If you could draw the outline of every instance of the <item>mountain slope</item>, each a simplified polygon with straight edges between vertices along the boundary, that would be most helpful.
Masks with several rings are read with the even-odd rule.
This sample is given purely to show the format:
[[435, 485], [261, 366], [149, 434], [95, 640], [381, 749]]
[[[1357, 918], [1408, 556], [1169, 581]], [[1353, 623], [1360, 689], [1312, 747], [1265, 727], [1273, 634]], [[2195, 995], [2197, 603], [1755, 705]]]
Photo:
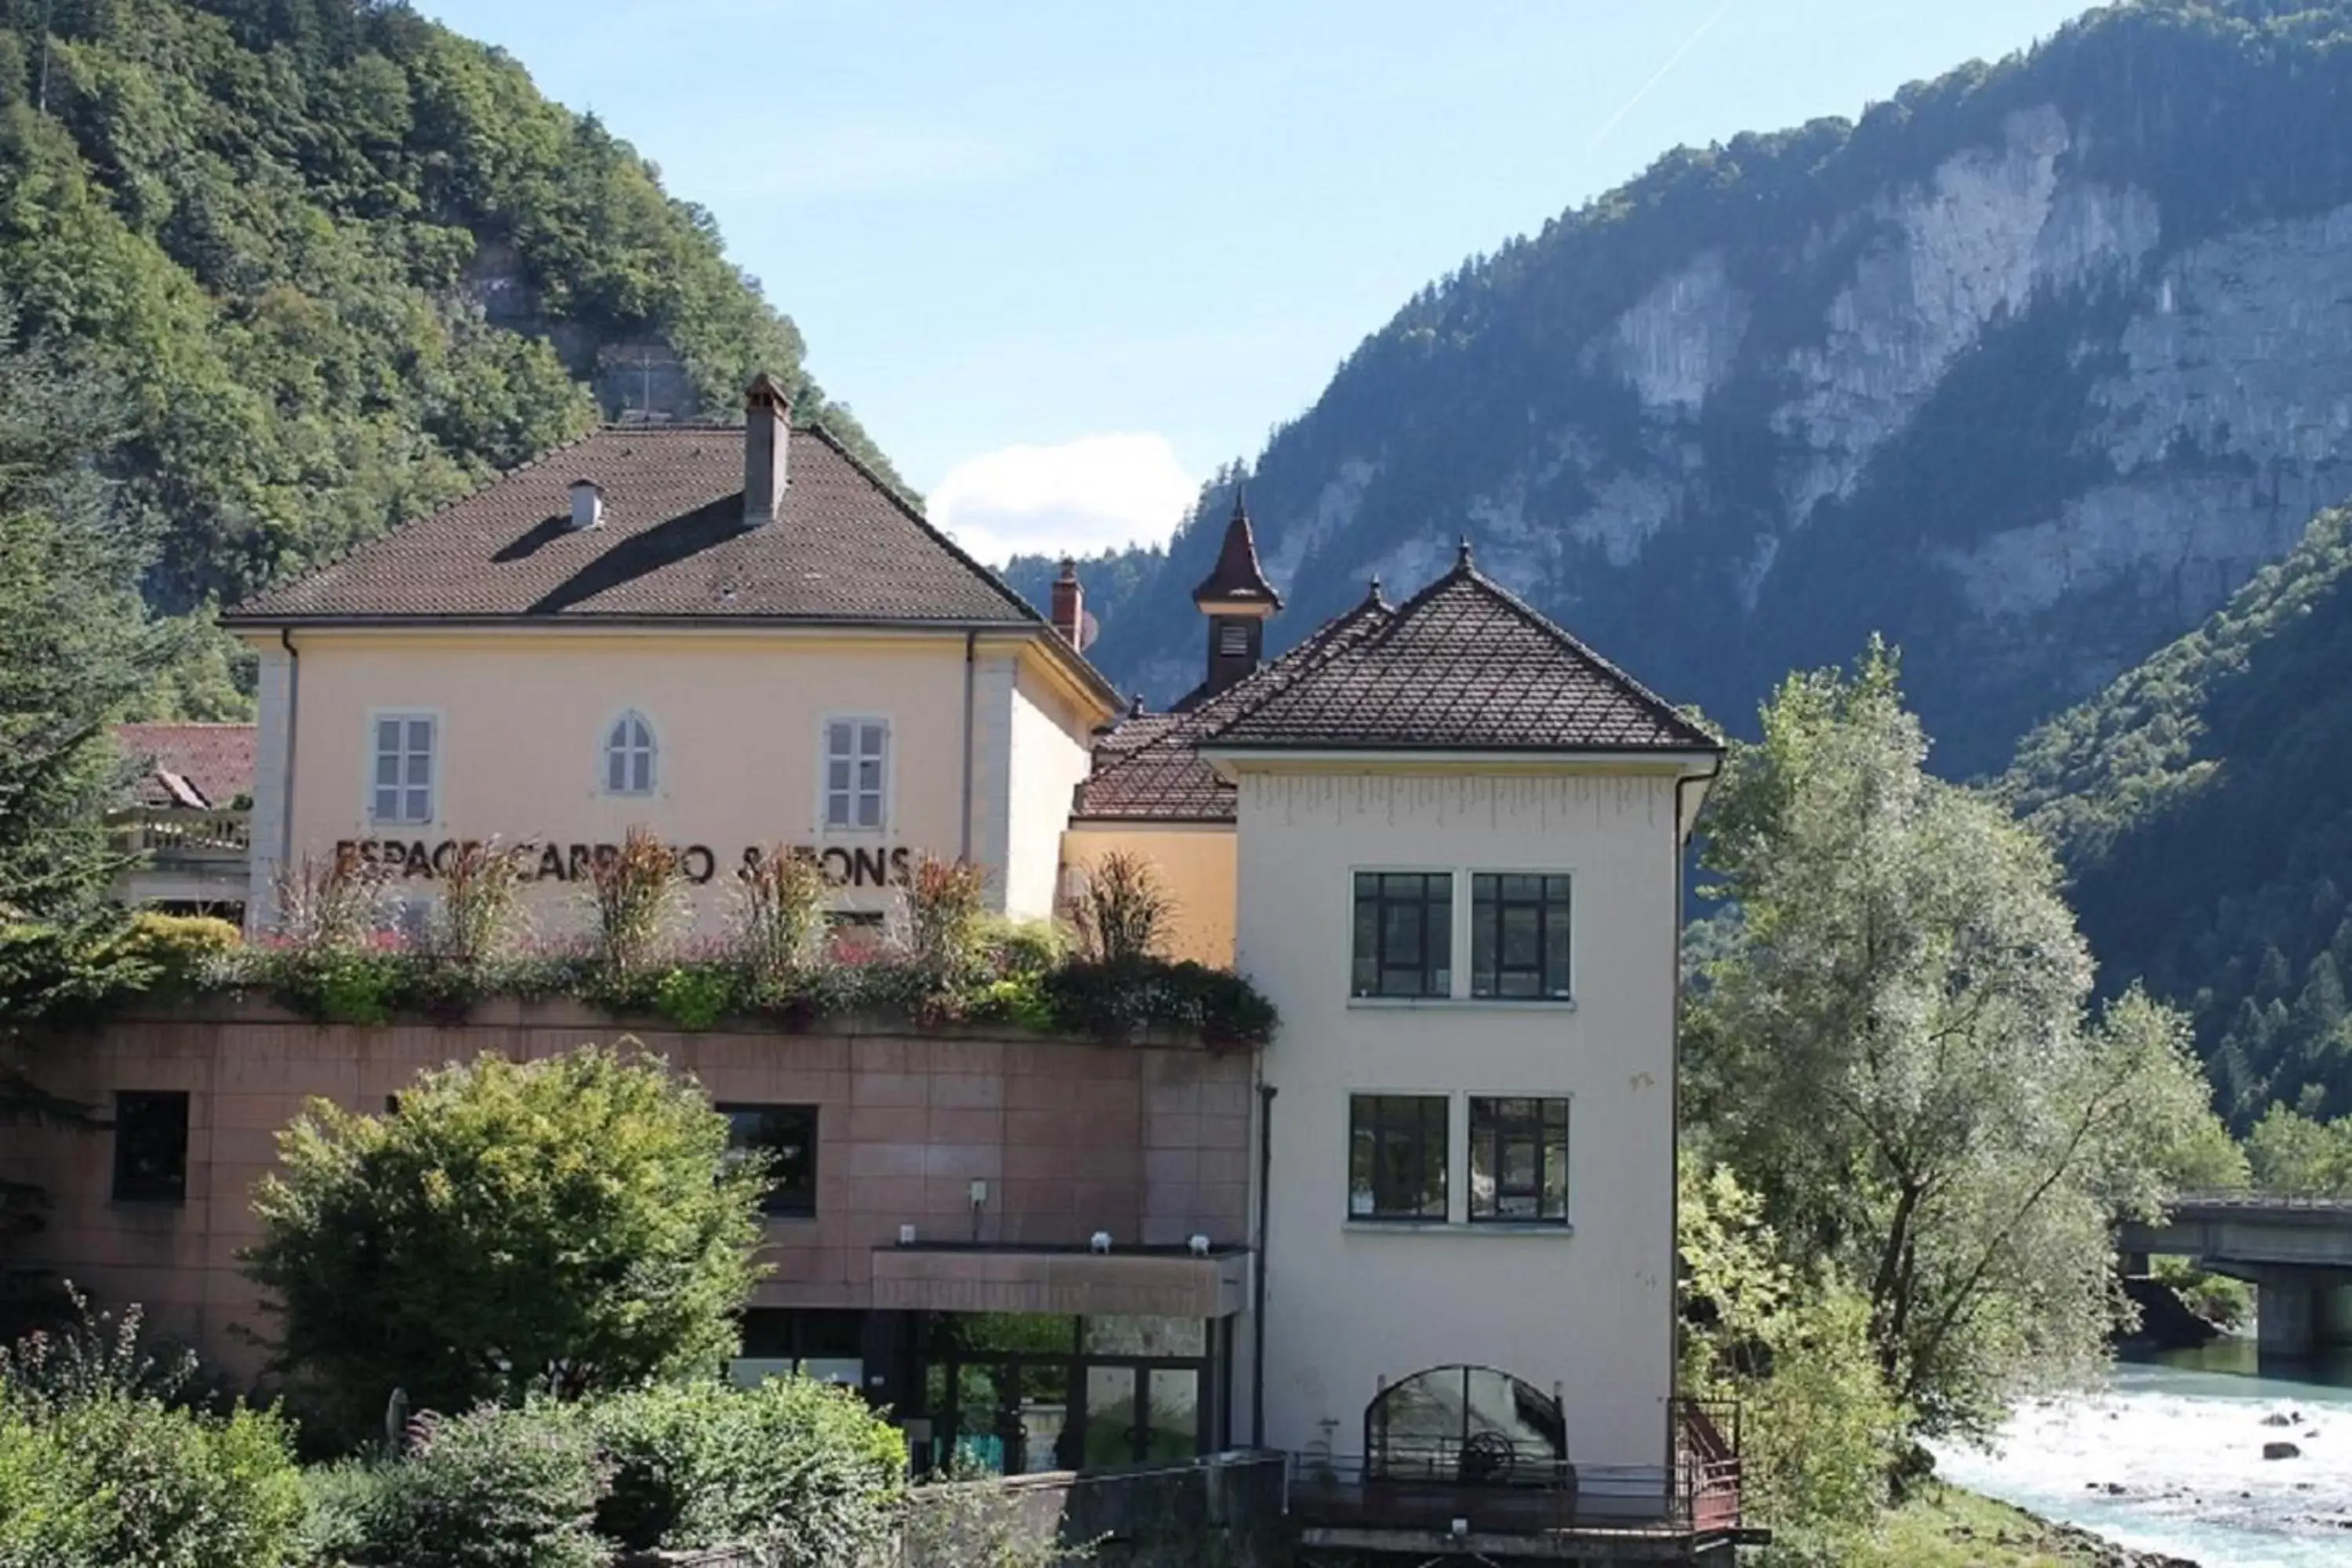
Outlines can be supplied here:
[[799, 333], [726, 258], [709, 215], [665, 195], [651, 167], [597, 123], [541, 99], [516, 61], [382, 0], [0, 0], [0, 284], [18, 331], [76, 342], [119, 382], [125, 443], [107, 464], [162, 536], [150, 596], [168, 611], [238, 596], [443, 501], [626, 406], [726, 415], [755, 367], [798, 383], [798, 405], [879, 462], [856, 425], [805, 377]]
[[[1346, 361], [1317, 405], [1274, 437], [1247, 477], [1267, 566], [1293, 604], [1276, 629], [1291, 639], [1360, 595], [1369, 574], [1410, 587], [1441, 569], [1457, 531], [1478, 540], [1480, 563], [1660, 688], [1740, 724], [1782, 670], [1850, 658], [1874, 629], [1895, 639], [1948, 773], [1996, 770], [2030, 721], [2092, 690], [2215, 608], [2324, 506], [2352, 494], [2352, 142], [2340, 130], [2352, 90], [2352, 0], [2149, 0], [2094, 13], [2028, 55], [1906, 88], [1862, 117], [1669, 154], [1644, 175], [1427, 289]], [[1164, 699], [1193, 679], [1201, 634], [1183, 595], [1211, 553], [1228, 496], [1213, 492], [1130, 599], [1103, 600], [1100, 657], [1118, 679]]]
[[2322, 514], [2286, 560], [2263, 572], [2200, 629], [2167, 647], [2091, 700], [2051, 721], [2027, 738], [2001, 787], [2055, 843], [2072, 876], [2079, 917], [2111, 991], [2136, 980], [2192, 1009], [2226, 1109], [2249, 1120], [2276, 1098], [2294, 1103], [2308, 1090], [2331, 1115], [2352, 1111], [2352, 1037], [2344, 984], [2352, 969], [2352, 508]]

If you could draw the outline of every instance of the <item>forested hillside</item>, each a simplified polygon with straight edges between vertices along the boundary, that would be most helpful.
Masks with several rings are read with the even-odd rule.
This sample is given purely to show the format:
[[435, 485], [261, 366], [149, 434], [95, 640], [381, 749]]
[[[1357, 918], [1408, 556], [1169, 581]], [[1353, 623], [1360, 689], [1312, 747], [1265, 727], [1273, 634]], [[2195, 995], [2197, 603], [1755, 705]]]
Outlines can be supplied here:
[[[1249, 499], [1270, 573], [1291, 601], [1276, 635], [1291, 641], [1360, 596], [1369, 574], [1408, 590], [1443, 567], [1457, 531], [1475, 537], [1481, 563], [1663, 689], [1743, 729], [1783, 671], [1851, 659], [1873, 630], [1902, 645], [1906, 680], [1951, 774], [1997, 772], [2031, 722], [2091, 693], [2215, 609], [2263, 565], [2284, 556], [2314, 512], [2352, 496], [2352, 0], [2147, 0], [2094, 12], [2029, 54], [1902, 89], [1862, 116], [1668, 153], [1643, 175], [1429, 286], [1340, 365], [1324, 395], [1248, 466]], [[1093, 595], [1105, 627], [1097, 654], [1118, 679], [1166, 699], [1196, 677], [1200, 631], [1184, 595], [1204, 570], [1229, 499], [1221, 481], [1160, 564], [1142, 561], [1131, 596]]]
[[2277, 1099], [2330, 1117], [2352, 1112], [2352, 1013], [2345, 989], [2352, 970], [2352, 509], [2322, 514], [2289, 558], [2262, 574], [2205, 625], [2026, 739], [2003, 789], [2053, 839], [2073, 879], [2074, 903], [2110, 994], [2136, 980], [2192, 1011], [2223, 1109], [2243, 1124]]
[[[150, 597], [173, 614], [231, 599], [457, 494], [631, 404], [723, 416], [755, 367], [799, 379], [799, 405], [880, 461], [852, 419], [805, 379], [799, 333], [726, 258], [710, 215], [666, 195], [651, 166], [597, 122], [541, 98], [520, 62], [381, 0], [0, 0], [0, 284], [19, 336], [69, 343], [115, 383], [121, 440], [104, 466], [123, 481], [120, 500], [156, 542]], [[215, 685], [186, 696], [197, 709], [236, 700]]]

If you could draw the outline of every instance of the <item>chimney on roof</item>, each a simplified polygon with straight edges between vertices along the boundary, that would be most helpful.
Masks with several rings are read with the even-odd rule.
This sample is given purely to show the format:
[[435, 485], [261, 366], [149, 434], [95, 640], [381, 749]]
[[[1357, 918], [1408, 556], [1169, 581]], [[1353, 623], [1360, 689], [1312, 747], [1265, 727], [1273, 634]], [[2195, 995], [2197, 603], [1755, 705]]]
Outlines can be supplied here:
[[1060, 564], [1060, 574], [1051, 586], [1050, 620], [1054, 627], [1072, 647], [1082, 650], [1086, 640], [1082, 587], [1078, 580], [1074, 559], [1065, 556]]
[[788, 482], [791, 401], [782, 385], [763, 371], [752, 380], [746, 393], [743, 524], [748, 529], [761, 528], [773, 521], [781, 510]]
[[1242, 492], [1237, 489], [1233, 510], [1212, 573], [1194, 590], [1194, 602], [1210, 622], [1203, 694], [1214, 696], [1256, 671], [1263, 656], [1264, 623], [1281, 608], [1281, 596], [1265, 578], [1257, 555], [1253, 527]]
[[575, 532], [601, 527], [604, 509], [604, 494], [600, 486], [593, 479], [580, 478], [572, 481], [570, 489], [570, 528]]

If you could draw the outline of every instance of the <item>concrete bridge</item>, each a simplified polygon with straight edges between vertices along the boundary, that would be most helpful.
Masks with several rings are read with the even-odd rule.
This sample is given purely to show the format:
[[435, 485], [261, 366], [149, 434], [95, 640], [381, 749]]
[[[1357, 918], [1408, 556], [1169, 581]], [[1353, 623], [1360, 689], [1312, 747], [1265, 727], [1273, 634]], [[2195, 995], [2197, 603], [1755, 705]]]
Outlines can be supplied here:
[[2247, 1282], [2257, 1289], [2257, 1349], [2265, 1355], [2304, 1359], [2324, 1349], [2352, 1345], [2352, 1200], [2243, 1195], [2185, 1195], [2173, 1202], [2161, 1224], [2126, 1223], [2118, 1228], [2118, 1247], [2126, 1273], [2146, 1273], [2149, 1254], [2179, 1255], [2195, 1260], [2210, 1270]]

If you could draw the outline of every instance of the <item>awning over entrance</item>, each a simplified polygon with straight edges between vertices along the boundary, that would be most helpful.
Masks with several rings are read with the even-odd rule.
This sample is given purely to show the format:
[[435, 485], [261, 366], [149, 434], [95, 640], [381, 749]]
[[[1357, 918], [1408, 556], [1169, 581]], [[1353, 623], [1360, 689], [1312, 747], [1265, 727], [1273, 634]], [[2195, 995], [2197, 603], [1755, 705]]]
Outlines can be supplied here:
[[1247, 1250], [1234, 1247], [1195, 1255], [1180, 1248], [1128, 1248], [1102, 1254], [1076, 1248], [1027, 1248], [982, 1245], [922, 1244], [877, 1248], [872, 1255], [873, 1304], [877, 1310], [1218, 1319], [1240, 1313], [1246, 1302]]

